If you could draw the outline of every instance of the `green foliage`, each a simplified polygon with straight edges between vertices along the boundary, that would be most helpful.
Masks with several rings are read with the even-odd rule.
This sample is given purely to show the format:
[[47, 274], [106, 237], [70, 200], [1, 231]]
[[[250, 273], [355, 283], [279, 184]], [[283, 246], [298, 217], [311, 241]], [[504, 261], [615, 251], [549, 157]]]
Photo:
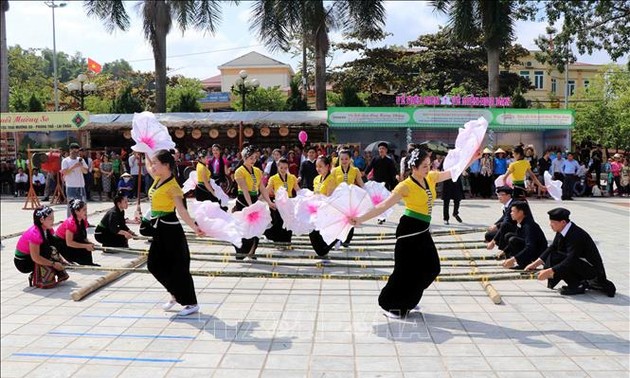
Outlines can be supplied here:
[[32, 94], [29, 100], [29, 112], [40, 112], [44, 111], [44, 107], [42, 103], [35, 95], [36, 94]]
[[[65, 52], [59, 51], [57, 53], [57, 68], [58, 80], [61, 82], [66, 82], [75, 79], [78, 75], [87, 71], [87, 62], [80, 52], [76, 52], [72, 57]], [[45, 75], [52, 78], [54, 73], [53, 60], [53, 51], [47, 48], [41, 49], [41, 55], [46, 62]]]
[[[246, 94], [246, 98], [245, 111], [282, 111], [286, 110], [287, 97], [284, 93], [280, 91], [279, 86], [268, 88], [258, 88]], [[237, 96], [232, 106], [237, 110], [243, 110], [241, 96]]]
[[572, 98], [579, 101], [569, 103], [576, 112], [576, 124], [573, 133], [573, 140], [590, 140], [609, 148], [630, 150], [630, 71], [625, 67], [610, 65], [602, 73], [591, 80], [587, 91], [580, 88]]
[[46, 70], [46, 62], [36, 49], [22, 49], [19, 45], [15, 45], [8, 48], [9, 86], [9, 106], [11, 111], [27, 111], [30, 97], [34, 95], [42, 101], [49, 101], [52, 97], [52, 79], [45, 74]]
[[203, 87], [200, 80], [187, 78], [180, 76], [171, 77], [171, 82], [167, 88], [167, 111], [174, 112], [199, 112], [201, 109], [197, 100], [204, 97]]
[[520, 109], [528, 108], [528, 103], [527, 101], [522, 94], [522, 90], [520, 86], [514, 91], [514, 92], [511, 98], [512, 108], [522, 108]]
[[337, 106], [346, 107], [365, 107], [366, 105], [364, 101], [359, 97], [356, 87], [352, 86], [347, 86], [342, 89], [341, 98], [341, 104]]
[[290, 84], [290, 95], [287, 99], [286, 104], [286, 110], [291, 111], [301, 111], [308, 110], [308, 106], [306, 101], [304, 99], [303, 93], [299, 89], [299, 82], [297, 78], [294, 78]]
[[137, 98], [132, 95], [132, 86], [128, 86], [122, 90], [117, 98], [113, 100], [111, 112], [121, 114], [131, 114], [137, 112], [142, 112], [144, 109], [142, 104]]
[[124, 59], [120, 59], [112, 62], [107, 63], [103, 64], [102, 70], [101, 74], [110, 74], [114, 80], [125, 78], [129, 76], [133, 73], [133, 69], [129, 63]]
[[85, 98], [85, 107], [86, 111], [88, 111], [92, 114], [105, 114], [110, 113], [113, 105], [113, 100], [107, 98], [103, 98], [96, 96], [89, 96]]

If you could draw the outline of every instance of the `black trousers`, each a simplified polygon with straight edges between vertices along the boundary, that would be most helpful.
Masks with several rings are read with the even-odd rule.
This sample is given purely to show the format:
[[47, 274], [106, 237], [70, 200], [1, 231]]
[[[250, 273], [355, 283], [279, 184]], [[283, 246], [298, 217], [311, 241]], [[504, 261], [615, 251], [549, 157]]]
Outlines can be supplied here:
[[573, 189], [578, 176], [570, 174], [565, 174], [563, 179], [562, 192], [562, 196], [564, 199], [568, 199], [572, 198], [573, 194]]
[[175, 213], [172, 213], [167, 215], [156, 218], [152, 220], [154, 232], [153, 233], [153, 240], [150, 247], [147, 264], [148, 269], [152, 274], [175, 299], [180, 305], [193, 305], [197, 304], [197, 300], [192, 276], [190, 273], [190, 253], [186, 238], [182, 227]]
[[277, 210], [271, 210], [272, 227], [268, 229], [264, 232], [265, 237], [270, 240], [276, 242], [283, 242], [290, 243], [292, 239], [292, 231], [285, 229], [283, 220], [280, 214]]
[[97, 228], [94, 235], [96, 240], [100, 243], [105, 247], [116, 247], [129, 248], [128, 240], [126, 237], [106, 231], [107, 232], [100, 232]]
[[30, 255], [28, 255], [23, 257], [19, 257], [15, 256], [14, 259], [14, 264], [18, 271], [22, 273], [30, 273], [34, 271], [34, 268], [35, 264]]
[[54, 245], [57, 249], [60, 254], [69, 262], [74, 262], [81, 265], [94, 265], [92, 252], [86, 249], [82, 248], [78, 248], [68, 247], [65, 240], [54, 236]]
[[[253, 237], [255, 238], [242, 239], [242, 244], [241, 248], [234, 246], [237, 256], [248, 255], [254, 255], [256, 251], [259, 241], [259, 237]], [[240, 211], [248, 206], [245, 198], [243, 194], [238, 194], [235, 205], [233, 208], [232, 212]], [[258, 200], [258, 196], [250, 194], [252, 204]]]
[[381, 308], [392, 313], [404, 316], [420, 302], [424, 292], [431, 284], [439, 274], [441, 269], [438, 253], [429, 230], [429, 223], [403, 215], [396, 230], [395, 261], [394, 269], [380, 295], [378, 300]]
[[[202, 184], [198, 184], [194, 190], [195, 198], [198, 201], [206, 201], [208, 200], [212, 202], [219, 203], [220, 205], [220, 202], [218, 198], [208, 191], [206, 187]], [[227, 207], [220, 206], [222, 210], [223, 210], [227, 212]]]
[[[568, 269], [563, 273], [554, 272], [554, 277], [551, 281], [556, 281], [564, 280], [570, 288], [579, 286], [582, 281], [589, 280], [601, 277], [605, 282], [606, 278], [605, 273], [598, 272], [591, 264], [584, 260], [580, 259], [576, 259], [574, 263], [568, 267]], [[562, 262], [566, 257], [564, 254], [553, 252], [549, 254], [545, 263], [546, 268], [552, 267]]]
[[347, 247], [348, 246], [349, 246], [353, 238], [354, 234], [354, 228], [355, 227], [351, 228], [346, 239], [342, 244]]
[[[443, 202], [443, 217], [444, 221], [448, 221], [449, 219], [449, 213], [450, 199], [444, 199]], [[454, 216], [459, 214], [460, 202], [462, 201], [458, 199], [453, 199], [454, 208], [453, 209], [453, 214]]]
[[326, 243], [320, 233], [316, 229], [309, 234], [309, 238], [312, 246], [314, 250], [318, 256], [323, 256], [327, 255], [337, 242], [336, 240], [329, 244]]

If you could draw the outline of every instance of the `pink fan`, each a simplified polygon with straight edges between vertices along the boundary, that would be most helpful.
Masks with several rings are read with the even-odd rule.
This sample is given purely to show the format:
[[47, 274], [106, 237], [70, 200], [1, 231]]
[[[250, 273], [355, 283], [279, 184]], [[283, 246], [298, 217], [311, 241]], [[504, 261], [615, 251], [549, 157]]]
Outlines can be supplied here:
[[131, 148], [135, 151], [147, 154], [148, 156], [152, 156], [157, 151], [164, 149], [168, 150], [174, 148], [175, 144], [170, 136], [166, 127], [158, 122], [153, 113], [146, 111], [141, 113], [135, 113], [132, 122], [132, 128], [131, 133], [132, 139], [137, 143]]
[[308, 232], [314, 230], [314, 221], [316, 218], [320, 207], [325, 203], [326, 197], [322, 195], [316, 194], [307, 189], [301, 189], [297, 194], [294, 214], [296, 219], [300, 223], [298, 224], [308, 225]]
[[506, 186], [513, 187], [512, 179], [512, 176], [508, 177], [507, 182], [505, 179], [505, 174], [497, 177], [497, 178], [494, 182], [495, 187], [497, 188], [502, 186]]
[[548, 171], [544, 171], [544, 182], [548, 192], [556, 201], [561, 201], [562, 197], [562, 182], [558, 180], [553, 180], [551, 175]]
[[[373, 205], [375, 206], [387, 199], [390, 196], [391, 192], [385, 188], [385, 183], [373, 181], [369, 181], [364, 184], [364, 188], [369, 194]], [[380, 219], [381, 218], [387, 219], [389, 215], [393, 212], [392, 208], [388, 209], [380, 215]]]
[[233, 213], [234, 220], [239, 226], [242, 237], [246, 239], [261, 236], [271, 223], [272, 218], [267, 203], [262, 201], [258, 201], [253, 204], [245, 208], [239, 212]]
[[221, 206], [227, 207], [229, 203], [229, 197], [223, 190], [220, 185], [219, 185], [212, 179], [209, 180], [209, 181], [215, 195], [220, 202]]
[[286, 190], [284, 187], [280, 187], [275, 194], [275, 201], [276, 207], [282, 218], [284, 223], [284, 228], [291, 231], [297, 235], [307, 234], [313, 230], [312, 224], [309, 222], [303, 222], [296, 217], [296, 206], [298, 202], [298, 198], [289, 198]]
[[189, 173], [189, 178], [183, 183], [182, 188], [183, 192], [186, 193], [190, 191], [194, 190], [197, 185], [197, 176], [196, 171], [193, 171]]
[[233, 244], [240, 248], [242, 244], [242, 237], [241, 230], [236, 220], [231, 214], [227, 213], [221, 209], [219, 204], [211, 201], [197, 202], [195, 212], [195, 220], [203, 232], [208, 236], [219, 240], [228, 242]]
[[348, 185], [342, 182], [335, 190], [331, 196], [327, 198], [326, 204], [320, 207], [314, 223], [316, 228], [320, 233], [325, 242], [329, 244], [337, 240], [345, 240], [353, 226], [349, 222], [349, 220], [365, 213], [373, 207], [372, 201], [367, 191], [355, 185]]
[[456, 181], [464, 170], [472, 158], [477, 152], [482, 143], [489, 123], [483, 117], [479, 117], [479, 119], [470, 121], [465, 124], [464, 128], [460, 128], [455, 144], [455, 149], [449, 151], [443, 162], [444, 171], [450, 171], [452, 180]]

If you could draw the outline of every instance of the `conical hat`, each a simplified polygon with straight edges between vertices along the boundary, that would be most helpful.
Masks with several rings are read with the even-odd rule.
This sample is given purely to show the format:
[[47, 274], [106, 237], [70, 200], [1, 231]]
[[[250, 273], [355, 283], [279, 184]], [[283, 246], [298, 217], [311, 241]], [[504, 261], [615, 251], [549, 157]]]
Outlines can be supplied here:
[[506, 153], [503, 149], [499, 148], [494, 152], [494, 154], [501, 153]]
[[490, 150], [490, 149], [486, 147], [483, 151], [482, 153], [485, 154], [492, 154], [492, 150]]

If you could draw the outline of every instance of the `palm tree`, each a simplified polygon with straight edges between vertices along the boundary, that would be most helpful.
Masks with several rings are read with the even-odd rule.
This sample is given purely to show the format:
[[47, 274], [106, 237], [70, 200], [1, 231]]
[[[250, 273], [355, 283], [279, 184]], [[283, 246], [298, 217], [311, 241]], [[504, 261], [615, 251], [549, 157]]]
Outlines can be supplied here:
[[0, 0], [1, 9], [2, 13], [0, 15], [0, 38], [1, 42], [0, 53], [0, 87], [1, 85], [0, 94], [0, 112], [8, 112], [9, 108], [9, 94], [8, 71], [8, 50], [6, 34], [6, 13], [9, 9], [9, 0]]
[[273, 51], [278, 50], [289, 51], [291, 40], [294, 36], [299, 36], [304, 47], [308, 45], [313, 47], [315, 52], [315, 74], [316, 110], [326, 110], [326, 56], [330, 48], [328, 32], [332, 30], [341, 30], [367, 40], [372, 40], [381, 35], [385, 17], [385, 10], [382, 0], [340, 0], [325, 4], [323, 0], [297, 0], [293, 1], [279, 0], [257, 0], [252, 7], [253, 18], [251, 27], [258, 35], [265, 45]]
[[[156, 112], [166, 112], [166, 88], [167, 84], [166, 65], [166, 36], [170, 32], [174, 19], [183, 33], [190, 25], [199, 30], [204, 30], [213, 34], [220, 19], [222, 1], [218, 0], [143, 0], [138, 2], [143, 21], [144, 36], [151, 43], [155, 64], [156, 100]], [[97, 17], [103, 21], [107, 30], [111, 32], [117, 29], [128, 30], [131, 22], [123, 0], [85, 0], [84, 6], [89, 16]], [[237, 0], [232, 0], [231, 3], [237, 3]]]
[[516, 18], [517, 3], [513, 0], [435, 0], [431, 3], [435, 9], [448, 15], [450, 31], [455, 38], [461, 41], [475, 43], [480, 36], [487, 54], [488, 88], [489, 96], [499, 96], [499, 70], [501, 49], [509, 45], [514, 39], [514, 25]]

